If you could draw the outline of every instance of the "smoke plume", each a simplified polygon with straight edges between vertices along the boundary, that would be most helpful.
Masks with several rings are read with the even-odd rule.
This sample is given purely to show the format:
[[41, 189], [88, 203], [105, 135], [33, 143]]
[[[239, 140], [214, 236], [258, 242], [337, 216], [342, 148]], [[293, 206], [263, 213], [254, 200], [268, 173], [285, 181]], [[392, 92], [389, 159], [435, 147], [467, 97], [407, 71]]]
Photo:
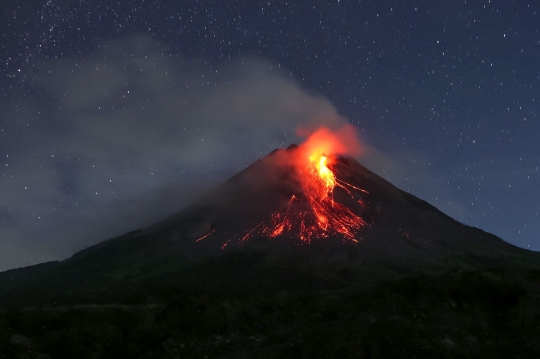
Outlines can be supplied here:
[[134, 36], [101, 44], [94, 53], [86, 57], [61, 59], [42, 63], [30, 76], [29, 89], [11, 91], [9, 99], [0, 104], [0, 113], [4, 120], [0, 153], [6, 161], [1, 182], [0, 226], [0, 270], [66, 257], [88, 245], [150, 224], [181, 209], [208, 187], [215, 185], [276, 148], [301, 141], [297, 128], [312, 129], [324, 126], [334, 130], [347, 122], [324, 97], [308, 92], [279, 64], [254, 57], [242, 58], [219, 64], [169, 54], [167, 49], [146, 36]]

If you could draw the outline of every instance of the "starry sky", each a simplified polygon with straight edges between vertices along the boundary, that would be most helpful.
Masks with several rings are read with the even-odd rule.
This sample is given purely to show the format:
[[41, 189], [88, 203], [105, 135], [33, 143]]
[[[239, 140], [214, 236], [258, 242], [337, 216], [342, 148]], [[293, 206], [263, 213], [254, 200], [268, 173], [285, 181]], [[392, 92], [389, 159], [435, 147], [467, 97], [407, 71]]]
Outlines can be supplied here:
[[483, 229], [521, 247], [540, 250], [540, 115], [540, 4], [534, 1], [489, 0], [289, 1], [196, 1], [14, 0], [2, 8], [0, 26], [0, 271], [67, 257], [87, 246], [150, 224], [180, 210], [203, 193], [274, 149], [299, 141], [296, 128], [353, 124], [358, 130], [365, 151], [357, 160], [396, 186], [426, 200], [459, 221]]

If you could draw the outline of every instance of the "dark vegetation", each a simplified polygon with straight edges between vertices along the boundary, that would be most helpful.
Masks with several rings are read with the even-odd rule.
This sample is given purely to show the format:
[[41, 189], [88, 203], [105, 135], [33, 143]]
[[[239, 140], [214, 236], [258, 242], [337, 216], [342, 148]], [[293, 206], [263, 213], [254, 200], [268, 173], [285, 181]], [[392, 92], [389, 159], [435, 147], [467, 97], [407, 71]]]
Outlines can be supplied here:
[[[388, 282], [359, 290], [351, 289], [311, 293], [279, 289], [267, 290], [233, 287], [229, 291], [224, 287], [187, 290], [180, 285], [155, 285], [139, 283], [139, 288], [128, 288], [126, 295], [120, 302], [116, 296], [119, 290], [112, 287], [105, 289], [115, 301], [109, 304], [103, 295], [97, 304], [85, 303], [82, 292], [65, 293], [62, 305], [51, 303], [35, 306], [22, 306], [0, 310], [0, 357], [11, 358], [293, 358], [539, 358], [540, 352], [540, 270], [500, 268], [469, 271], [456, 271], [438, 276], [424, 275]], [[341, 275], [345, 277], [349, 274], [342, 270]]]

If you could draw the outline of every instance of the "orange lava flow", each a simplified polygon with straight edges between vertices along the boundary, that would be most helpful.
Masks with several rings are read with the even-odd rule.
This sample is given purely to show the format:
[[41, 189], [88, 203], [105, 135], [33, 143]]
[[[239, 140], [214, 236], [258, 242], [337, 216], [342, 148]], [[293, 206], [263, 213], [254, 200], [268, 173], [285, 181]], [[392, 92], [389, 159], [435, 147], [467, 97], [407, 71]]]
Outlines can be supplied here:
[[[310, 134], [308, 139], [293, 152], [289, 153], [285, 165], [292, 165], [296, 178], [300, 185], [293, 196], [268, 218], [260, 220], [258, 224], [249, 230], [245, 234], [238, 242], [242, 243], [253, 237], [258, 236], [273, 238], [287, 234], [291, 237], [299, 239], [303, 243], [310, 243], [313, 238], [340, 237], [344, 242], [357, 243], [359, 230], [367, 224], [354, 210], [334, 199], [335, 190], [342, 191], [341, 195], [348, 194], [350, 198], [358, 203], [363, 207], [363, 202], [357, 193], [368, 193], [364, 190], [337, 178], [332, 169], [337, 154], [346, 155], [360, 155], [361, 149], [352, 126], [345, 126], [335, 132], [323, 127]], [[198, 239], [197, 242], [207, 237], [216, 231], [215, 230]], [[231, 240], [222, 245], [223, 250]]]
[[206, 238], [215, 232], [216, 231], [215, 229], [213, 230], [207, 234], [197, 239], [195, 242], [198, 242]]
[[[294, 200], [298, 200], [294, 194], [289, 203], [286, 210], [275, 212], [271, 217], [269, 224], [265, 224], [262, 230], [262, 234], [269, 237], [276, 237], [287, 232], [298, 231], [298, 237], [302, 242], [309, 243], [312, 238], [324, 238], [334, 235], [340, 235], [344, 240], [357, 243], [356, 235], [361, 228], [366, 225], [365, 221], [346, 206], [334, 201], [333, 194], [336, 187], [340, 187], [346, 190], [349, 195], [353, 196], [351, 191], [364, 191], [343, 181], [337, 179], [327, 164], [328, 159], [324, 154], [309, 156], [309, 166], [302, 173], [301, 183], [303, 191], [303, 199], [306, 203], [301, 211], [296, 208], [290, 208]], [[248, 237], [253, 233], [249, 232]]]

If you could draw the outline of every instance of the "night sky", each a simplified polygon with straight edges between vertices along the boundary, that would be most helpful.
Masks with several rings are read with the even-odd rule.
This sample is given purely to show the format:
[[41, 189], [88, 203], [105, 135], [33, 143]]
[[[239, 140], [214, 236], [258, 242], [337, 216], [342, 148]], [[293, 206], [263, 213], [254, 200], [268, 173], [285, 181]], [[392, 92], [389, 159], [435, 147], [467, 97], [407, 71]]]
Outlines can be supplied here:
[[144, 1], [114, 2], [97, 0], [33, 1], [17, 0], [2, 6], [0, 21], [0, 270], [66, 258], [84, 247], [157, 221], [185, 207], [204, 192], [273, 150], [297, 142], [296, 127], [338, 126], [349, 122], [358, 128], [365, 153], [357, 160], [398, 187], [426, 200], [461, 222], [484, 229], [516, 245], [540, 251], [540, 21], [538, 1], [483, 0], [399, 1]]

